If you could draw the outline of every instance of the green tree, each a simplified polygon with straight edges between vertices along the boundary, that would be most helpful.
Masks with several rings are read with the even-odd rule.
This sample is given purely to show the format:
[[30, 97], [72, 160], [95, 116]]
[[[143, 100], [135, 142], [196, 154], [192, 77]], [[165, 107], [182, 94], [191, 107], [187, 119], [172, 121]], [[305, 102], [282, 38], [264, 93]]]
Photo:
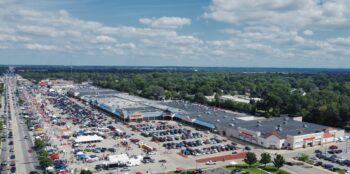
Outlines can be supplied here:
[[91, 174], [93, 173], [89, 170], [81, 170], [80, 174]]
[[45, 148], [46, 146], [46, 145], [43, 140], [39, 139], [35, 139], [35, 144], [34, 142], [35, 146], [35, 147], [37, 150], [41, 150]]
[[249, 165], [250, 168], [251, 166], [251, 165], [255, 164], [257, 162], [257, 158], [255, 153], [251, 152], [248, 152], [246, 155], [245, 159], [244, 160], [245, 163]]
[[46, 168], [53, 165], [53, 161], [52, 159], [48, 157], [48, 153], [45, 151], [41, 152], [41, 153], [39, 157], [39, 161], [40, 165], [44, 168]]
[[283, 156], [279, 154], [274, 158], [273, 163], [276, 168], [280, 168], [283, 167], [284, 163], [285, 165], [285, 160]]
[[194, 97], [194, 101], [200, 103], [204, 104], [207, 103], [207, 100], [204, 94], [200, 92], [198, 93], [196, 93]]
[[266, 163], [267, 164], [271, 162], [271, 155], [268, 153], [262, 153], [261, 156], [260, 163], [264, 164], [266, 167]]
[[309, 155], [302, 153], [298, 159], [301, 161], [306, 162], [309, 160]]

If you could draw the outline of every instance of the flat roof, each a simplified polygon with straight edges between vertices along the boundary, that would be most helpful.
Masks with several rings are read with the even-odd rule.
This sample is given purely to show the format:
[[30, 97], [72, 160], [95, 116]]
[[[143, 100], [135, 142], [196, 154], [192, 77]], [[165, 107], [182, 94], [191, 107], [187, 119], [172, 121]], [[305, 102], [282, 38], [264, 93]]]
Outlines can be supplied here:
[[271, 133], [272, 131], [276, 131], [279, 135], [285, 138], [289, 135], [294, 136], [300, 135], [309, 134], [320, 132], [323, 132], [330, 127], [317, 124], [306, 122], [296, 121], [289, 117], [275, 117], [271, 118], [268, 118], [263, 120], [255, 121], [251, 121], [239, 122], [241, 123], [235, 125], [235, 127], [240, 127], [249, 130], [253, 131], [260, 132], [263, 134]]
[[164, 101], [166, 102], [161, 102], [161, 104], [169, 106], [169, 110], [171, 110], [176, 112], [191, 119], [199, 119], [208, 123], [215, 124], [218, 129], [222, 129], [227, 127], [230, 126], [228, 123], [234, 122], [238, 123], [243, 122], [245, 117], [249, 120], [259, 120], [264, 118], [257, 117], [243, 113], [235, 112], [221, 109], [217, 108], [189, 102], [183, 101]]

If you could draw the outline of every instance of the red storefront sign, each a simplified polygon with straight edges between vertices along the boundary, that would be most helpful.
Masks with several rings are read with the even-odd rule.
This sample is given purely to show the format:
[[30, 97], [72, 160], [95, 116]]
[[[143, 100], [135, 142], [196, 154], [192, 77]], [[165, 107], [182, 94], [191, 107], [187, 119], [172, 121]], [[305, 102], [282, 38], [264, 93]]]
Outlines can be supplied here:
[[143, 118], [143, 115], [141, 114], [135, 114], [131, 116], [130, 119], [139, 119]]
[[311, 141], [315, 139], [315, 137], [311, 137], [309, 138], [305, 138], [302, 140], [307, 141]]

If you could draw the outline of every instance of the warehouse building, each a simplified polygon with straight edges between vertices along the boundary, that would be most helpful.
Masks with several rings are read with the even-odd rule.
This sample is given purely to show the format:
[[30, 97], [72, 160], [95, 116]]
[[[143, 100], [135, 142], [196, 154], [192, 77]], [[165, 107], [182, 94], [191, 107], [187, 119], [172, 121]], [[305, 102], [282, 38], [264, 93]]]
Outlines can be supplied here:
[[182, 101], [155, 101], [111, 90], [107, 90], [95, 88], [90, 91], [86, 89], [74, 92], [75, 96], [109, 113], [126, 122], [135, 122], [166, 119], [171, 120], [175, 120], [194, 127], [210, 130], [217, 133], [230, 138], [234, 138], [267, 148], [280, 149], [291, 149], [304, 148], [323, 144], [333, 142], [344, 136], [344, 130], [311, 123], [303, 122], [301, 117], [295, 117], [285, 116], [270, 118], [257, 117], [243, 113], [235, 112], [193, 103]]
[[342, 137], [344, 137], [344, 130], [311, 123], [303, 122], [301, 117], [295, 117], [285, 116], [270, 118], [257, 117], [245, 114], [219, 109], [212, 107], [180, 101], [173, 101], [171, 102], [163, 102], [162, 104], [169, 106], [167, 115], [172, 115], [177, 120], [199, 127], [209, 129], [222, 135], [227, 137], [236, 138], [262, 147], [276, 149], [291, 149], [304, 148], [333, 142]]

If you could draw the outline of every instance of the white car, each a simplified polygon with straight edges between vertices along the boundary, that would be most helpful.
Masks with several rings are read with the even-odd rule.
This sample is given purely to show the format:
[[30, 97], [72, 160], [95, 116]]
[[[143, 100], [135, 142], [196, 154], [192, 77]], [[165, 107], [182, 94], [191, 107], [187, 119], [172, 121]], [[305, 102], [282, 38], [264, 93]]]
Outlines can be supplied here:
[[216, 163], [216, 162], [209, 160], [211, 161], [207, 161], [206, 164], [207, 165], [215, 165]]
[[150, 155], [156, 155], [156, 152], [155, 151], [151, 151], [146, 154]]

